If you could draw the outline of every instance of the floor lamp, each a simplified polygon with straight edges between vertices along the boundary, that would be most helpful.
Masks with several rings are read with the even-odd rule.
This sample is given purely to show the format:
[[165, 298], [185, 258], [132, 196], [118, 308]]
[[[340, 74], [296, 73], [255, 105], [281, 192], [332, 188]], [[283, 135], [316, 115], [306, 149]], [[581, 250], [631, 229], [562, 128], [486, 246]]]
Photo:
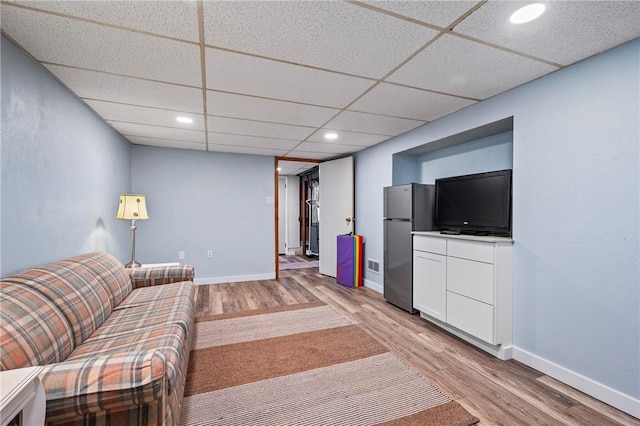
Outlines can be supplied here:
[[141, 220], [148, 219], [145, 197], [144, 195], [130, 194], [122, 194], [120, 197], [119, 206], [116, 218], [124, 220], [131, 220], [132, 244], [131, 261], [125, 265], [125, 268], [137, 268], [141, 266], [141, 264], [135, 260], [135, 241], [136, 221]]

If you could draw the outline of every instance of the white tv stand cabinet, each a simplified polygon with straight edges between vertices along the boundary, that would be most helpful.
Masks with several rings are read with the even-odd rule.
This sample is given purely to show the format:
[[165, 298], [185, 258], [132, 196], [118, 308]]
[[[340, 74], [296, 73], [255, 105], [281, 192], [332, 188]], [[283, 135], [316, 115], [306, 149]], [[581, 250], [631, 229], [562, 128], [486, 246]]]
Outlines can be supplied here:
[[512, 358], [512, 248], [513, 242], [512, 238], [459, 235], [445, 235], [438, 232], [413, 232], [413, 307], [420, 312], [420, 316], [466, 341], [503, 360]]

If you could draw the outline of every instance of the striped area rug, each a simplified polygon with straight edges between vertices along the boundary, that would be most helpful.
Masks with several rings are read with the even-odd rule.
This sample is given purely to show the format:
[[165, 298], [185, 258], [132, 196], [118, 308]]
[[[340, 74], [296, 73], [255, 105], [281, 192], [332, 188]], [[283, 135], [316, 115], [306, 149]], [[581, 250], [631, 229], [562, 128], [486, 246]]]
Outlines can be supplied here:
[[181, 424], [185, 426], [200, 425], [248, 426], [255, 425], [337, 425], [438, 426], [475, 424], [477, 420], [358, 326], [321, 301], [280, 308], [214, 316], [198, 320], [195, 344], [191, 355], [182, 410]]

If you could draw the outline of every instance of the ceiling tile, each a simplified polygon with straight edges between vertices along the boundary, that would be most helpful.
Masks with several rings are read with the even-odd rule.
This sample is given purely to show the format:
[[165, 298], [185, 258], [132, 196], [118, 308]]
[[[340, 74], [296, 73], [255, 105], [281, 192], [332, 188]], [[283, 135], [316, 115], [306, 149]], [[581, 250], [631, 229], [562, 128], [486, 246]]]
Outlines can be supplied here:
[[216, 117], [208, 116], [208, 131], [222, 133], [231, 133], [235, 134], [294, 140], [299, 141], [303, 140], [313, 132], [315, 128], [269, 123], [231, 118]]
[[403, 133], [419, 126], [425, 123], [425, 121], [421, 121], [392, 117], [349, 111], [344, 111], [324, 126], [327, 129], [338, 130], [342, 130], [393, 136]]
[[254, 147], [266, 149], [270, 148], [282, 150], [287, 150], [291, 149], [297, 145], [300, 141], [269, 138], [263, 137], [228, 134], [226, 134], [209, 132], [208, 136], [209, 144], [212, 145], [224, 145], [242, 147]]
[[270, 147], [261, 148], [257, 147], [250, 147], [229, 145], [225, 145], [209, 144], [209, 151], [220, 152], [234, 153], [243, 154], [258, 155], [275, 156], [273, 157], [286, 155], [287, 150], [274, 149]]
[[172, 148], [184, 149], [199, 150], [203, 151], [206, 150], [206, 145], [203, 143], [185, 141], [166, 139], [153, 138], [137, 136], [127, 136], [128, 140], [135, 144], [142, 145]]
[[454, 28], [456, 32], [529, 54], [542, 59], [565, 65], [573, 63], [636, 38], [640, 37], [640, 1], [545, 1], [546, 10], [539, 18], [526, 24], [516, 25], [510, 23], [509, 18], [512, 13], [522, 6], [523, 2], [513, 1], [489, 1]]
[[143, 106], [147, 106], [187, 112], [202, 113], [202, 90], [193, 88], [144, 80], [64, 67], [49, 65], [45, 66], [71, 90], [81, 98], [101, 100]]
[[110, 27], [9, 6], [3, 6], [2, 11], [2, 30], [39, 61], [150, 79], [202, 87], [202, 83], [199, 47], [193, 44], [175, 41], [128, 31], [118, 30]]
[[331, 153], [309, 152], [305, 151], [293, 150], [285, 155], [285, 157], [290, 158], [300, 158], [318, 160], [325, 160], [333, 158], [341, 154], [335, 153]]
[[209, 45], [256, 54], [332, 70], [368, 77], [381, 78], [429, 40], [437, 35], [437, 31], [407, 21], [401, 20], [344, 2], [328, 1], [227, 1], [223, 2], [204, 2], [205, 30], [205, 41]]
[[192, 142], [205, 143], [205, 133], [201, 131], [154, 126], [110, 121], [109, 124], [115, 128], [119, 132], [127, 137], [130, 136], [142, 136], [150, 138], [167, 139]]
[[445, 35], [425, 50], [388, 78], [389, 81], [461, 96], [484, 99], [532, 80], [557, 69], [556, 67], [491, 47], [454, 36]]
[[140, 1], [120, 0], [98, 1], [19, 1], [9, 0], [9, 2], [29, 7], [105, 23], [160, 35], [198, 42], [199, 40], [197, 17], [197, 3], [193, 1]]
[[[181, 112], [155, 108], [142, 107], [116, 103], [93, 100], [84, 101], [97, 112], [102, 117], [106, 120], [118, 121], [152, 125], [204, 131], [204, 121], [202, 115]], [[179, 116], [187, 117], [193, 120], [192, 124], [180, 123], [175, 119]]]
[[340, 131], [336, 132], [338, 135], [338, 139], [329, 143], [324, 136], [328, 129], [320, 129], [308, 138], [308, 142], [316, 142], [328, 144], [332, 144], [334, 143], [338, 144], [355, 145], [363, 147], [372, 146], [390, 138], [390, 136], [351, 132], [345, 131]]
[[351, 106], [350, 109], [359, 111], [401, 117], [418, 120], [431, 121], [475, 103], [470, 100], [390, 84], [381, 83]]
[[325, 153], [340, 154], [351, 153], [359, 151], [363, 149], [363, 146], [347, 145], [341, 143], [337, 144], [313, 142], [304, 142], [297, 147], [296, 146], [296, 151], [310, 152]]
[[207, 94], [207, 112], [211, 115], [242, 118], [247, 119], [305, 126], [319, 127], [325, 123], [339, 111], [338, 109], [312, 106], [298, 103], [288, 102], [213, 91], [209, 90]]
[[305, 103], [321, 106], [342, 108], [372, 85], [373, 81], [313, 69], [255, 57], [207, 48], [206, 53], [206, 68], [207, 88], [210, 89]]
[[365, 1], [364, 3], [383, 9], [433, 25], [444, 28], [448, 28], [455, 20], [473, 7], [479, 1], [392, 1], [386, 0], [384, 1]]

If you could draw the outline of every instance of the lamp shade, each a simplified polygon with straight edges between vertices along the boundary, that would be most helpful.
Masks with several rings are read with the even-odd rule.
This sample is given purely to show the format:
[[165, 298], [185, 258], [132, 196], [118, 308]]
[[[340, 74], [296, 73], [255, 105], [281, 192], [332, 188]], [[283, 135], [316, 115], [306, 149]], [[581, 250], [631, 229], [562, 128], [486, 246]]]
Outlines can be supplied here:
[[148, 219], [145, 197], [144, 195], [130, 194], [122, 194], [120, 196], [118, 212], [116, 216], [117, 219], [132, 220], [137, 220]]

